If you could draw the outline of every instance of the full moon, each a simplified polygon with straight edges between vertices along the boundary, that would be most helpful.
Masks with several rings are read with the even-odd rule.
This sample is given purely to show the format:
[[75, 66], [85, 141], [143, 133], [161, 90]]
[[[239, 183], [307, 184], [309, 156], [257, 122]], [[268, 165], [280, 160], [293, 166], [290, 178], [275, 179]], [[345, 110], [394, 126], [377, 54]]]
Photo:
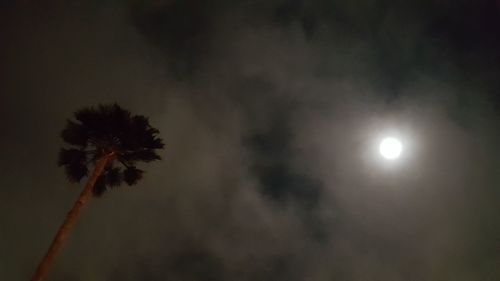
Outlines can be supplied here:
[[385, 158], [390, 160], [399, 158], [401, 154], [402, 150], [402, 144], [398, 139], [391, 137], [387, 137], [389, 138], [384, 138], [381, 142], [379, 146], [379, 151], [381, 155]]

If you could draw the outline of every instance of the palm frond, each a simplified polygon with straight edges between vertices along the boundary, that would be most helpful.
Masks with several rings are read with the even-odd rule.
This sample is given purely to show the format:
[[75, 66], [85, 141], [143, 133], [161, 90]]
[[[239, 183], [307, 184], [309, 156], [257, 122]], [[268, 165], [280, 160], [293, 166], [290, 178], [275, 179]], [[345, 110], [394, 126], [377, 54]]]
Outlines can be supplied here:
[[136, 168], [135, 166], [131, 166], [126, 168], [123, 174], [124, 181], [129, 185], [133, 185], [137, 183], [141, 178], [142, 180], [143, 172], [145, 172], [141, 170]]
[[85, 164], [86, 162], [86, 153], [84, 150], [78, 149], [68, 149], [62, 148], [59, 153], [58, 162], [58, 166], [68, 165], [72, 163], [80, 163]]
[[72, 145], [83, 147], [87, 146], [88, 138], [88, 136], [86, 132], [85, 127], [70, 120], [67, 120], [67, 124], [65, 128], [61, 133], [61, 136], [64, 141], [69, 144]]
[[154, 136], [156, 135], [149, 135], [144, 144], [142, 145], [145, 147], [152, 149], [160, 149], [164, 148], [164, 145], [161, 139], [157, 137]]
[[161, 158], [161, 157], [152, 150], [150, 149], [145, 149], [143, 150], [126, 153], [119, 157], [121, 158], [128, 162], [133, 163], [137, 161], [149, 162], [162, 159]]
[[149, 125], [149, 119], [146, 117], [142, 115], [137, 115], [133, 117], [132, 118], [132, 124], [137, 131], [144, 131], [148, 129]]
[[86, 107], [79, 110], [74, 113], [75, 119], [79, 121], [83, 126], [92, 127], [97, 123], [98, 123], [97, 117], [95, 113], [95, 109], [92, 107]]
[[107, 189], [105, 182], [105, 178], [104, 176], [100, 176], [97, 180], [94, 186], [93, 193], [94, 196], [97, 197], [101, 197]]
[[88, 169], [86, 165], [83, 163], [76, 162], [65, 165], [64, 165], [67, 177], [70, 182], [80, 182], [82, 178], [88, 175]]
[[122, 172], [121, 174], [121, 169], [118, 167], [114, 167], [108, 169], [105, 176], [106, 180], [106, 185], [108, 185], [110, 187], [114, 187], [118, 186], [122, 183], [123, 179]]
[[88, 169], [86, 161], [86, 154], [84, 150], [76, 149], [68, 149], [62, 148], [59, 153], [58, 161], [58, 165], [65, 167], [66, 174], [68, 179], [72, 182], [79, 182], [84, 177], [88, 175]]

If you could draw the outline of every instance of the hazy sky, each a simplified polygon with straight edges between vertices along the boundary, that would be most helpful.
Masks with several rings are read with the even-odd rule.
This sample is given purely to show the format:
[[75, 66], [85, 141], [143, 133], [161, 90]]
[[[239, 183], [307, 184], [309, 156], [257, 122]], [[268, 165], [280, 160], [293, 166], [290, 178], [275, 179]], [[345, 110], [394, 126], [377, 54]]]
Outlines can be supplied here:
[[[500, 279], [500, 6], [495, 0], [387, 1], [377, 0], [147, 1], [82, 1], [78, 4], [53, 4], [66, 1], [0, 1], [0, 156], [0, 281], [28, 280], [83, 185], [67, 183], [63, 170], [56, 166], [57, 153], [62, 144], [59, 134], [72, 112], [84, 106], [116, 102], [135, 113], [150, 116], [152, 125], [159, 128], [166, 145], [162, 161], [142, 166], [147, 172], [142, 183], [107, 193], [87, 206], [51, 274], [53, 281], [166, 281], [303, 281], [495, 281]], [[401, 159], [388, 163], [377, 155], [376, 146], [382, 135], [397, 134], [406, 146]]]

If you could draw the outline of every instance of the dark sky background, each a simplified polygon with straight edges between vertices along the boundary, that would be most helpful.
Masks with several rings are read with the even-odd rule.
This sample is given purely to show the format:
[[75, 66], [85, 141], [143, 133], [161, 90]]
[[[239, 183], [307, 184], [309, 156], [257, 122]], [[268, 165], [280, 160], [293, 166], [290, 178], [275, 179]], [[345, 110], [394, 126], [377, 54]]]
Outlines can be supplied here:
[[[146, 177], [138, 186], [121, 188], [91, 202], [58, 259], [51, 276], [53, 281], [177, 280], [182, 281], [283, 281], [414, 281], [500, 281], [500, 7], [497, 1], [476, 0], [404, 1], [363, 0], [145, 1], [124, 1], [31, 1], [0, 1], [0, 281], [28, 280], [83, 185], [67, 183], [63, 170], [56, 167], [57, 153], [62, 144], [58, 134], [73, 111], [87, 105], [116, 102], [136, 113], [150, 116], [152, 124], [159, 128], [166, 145], [162, 161], [146, 166]], [[405, 143], [404, 157], [391, 165], [381, 160], [374, 147], [381, 136], [392, 133], [400, 135]]]

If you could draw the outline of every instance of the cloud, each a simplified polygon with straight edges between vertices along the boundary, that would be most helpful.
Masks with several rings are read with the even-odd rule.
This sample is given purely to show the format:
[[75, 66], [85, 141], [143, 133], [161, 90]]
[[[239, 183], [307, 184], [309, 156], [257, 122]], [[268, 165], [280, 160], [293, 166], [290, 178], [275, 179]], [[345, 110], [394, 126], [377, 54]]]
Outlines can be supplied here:
[[[58, 260], [52, 276], [56, 280], [333, 280], [359, 281], [372, 280], [496, 279], [499, 256], [494, 250], [498, 234], [498, 159], [499, 130], [495, 122], [499, 111], [490, 93], [498, 87], [490, 77], [498, 72], [493, 66], [484, 67], [485, 58], [467, 56], [451, 30], [456, 30], [455, 21], [446, 17], [442, 28], [436, 28], [449, 4], [385, 4], [381, 1], [364, 1], [363, 5], [347, 1], [279, 1], [207, 2], [161, 1], [153, 3], [131, 1], [118, 3], [11, 6], [5, 10], [1, 52], [7, 63], [0, 68], [5, 75], [0, 90], [8, 94], [0, 105], [0, 117], [7, 125], [0, 143], [9, 150], [2, 157], [0, 236], [0, 280], [22, 280], [28, 278], [81, 186], [70, 186], [55, 165], [59, 131], [72, 111], [87, 105], [116, 101], [136, 113], [148, 115], [160, 130], [166, 145], [162, 162], [146, 168], [146, 179], [137, 187], [113, 191], [89, 205]], [[397, 132], [407, 139], [408, 148], [399, 166], [389, 168], [372, 153], [373, 142], [384, 132]], [[466, 13], [467, 4], [457, 4], [458, 14]], [[471, 51], [478, 53], [487, 47], [478, 43]]]

